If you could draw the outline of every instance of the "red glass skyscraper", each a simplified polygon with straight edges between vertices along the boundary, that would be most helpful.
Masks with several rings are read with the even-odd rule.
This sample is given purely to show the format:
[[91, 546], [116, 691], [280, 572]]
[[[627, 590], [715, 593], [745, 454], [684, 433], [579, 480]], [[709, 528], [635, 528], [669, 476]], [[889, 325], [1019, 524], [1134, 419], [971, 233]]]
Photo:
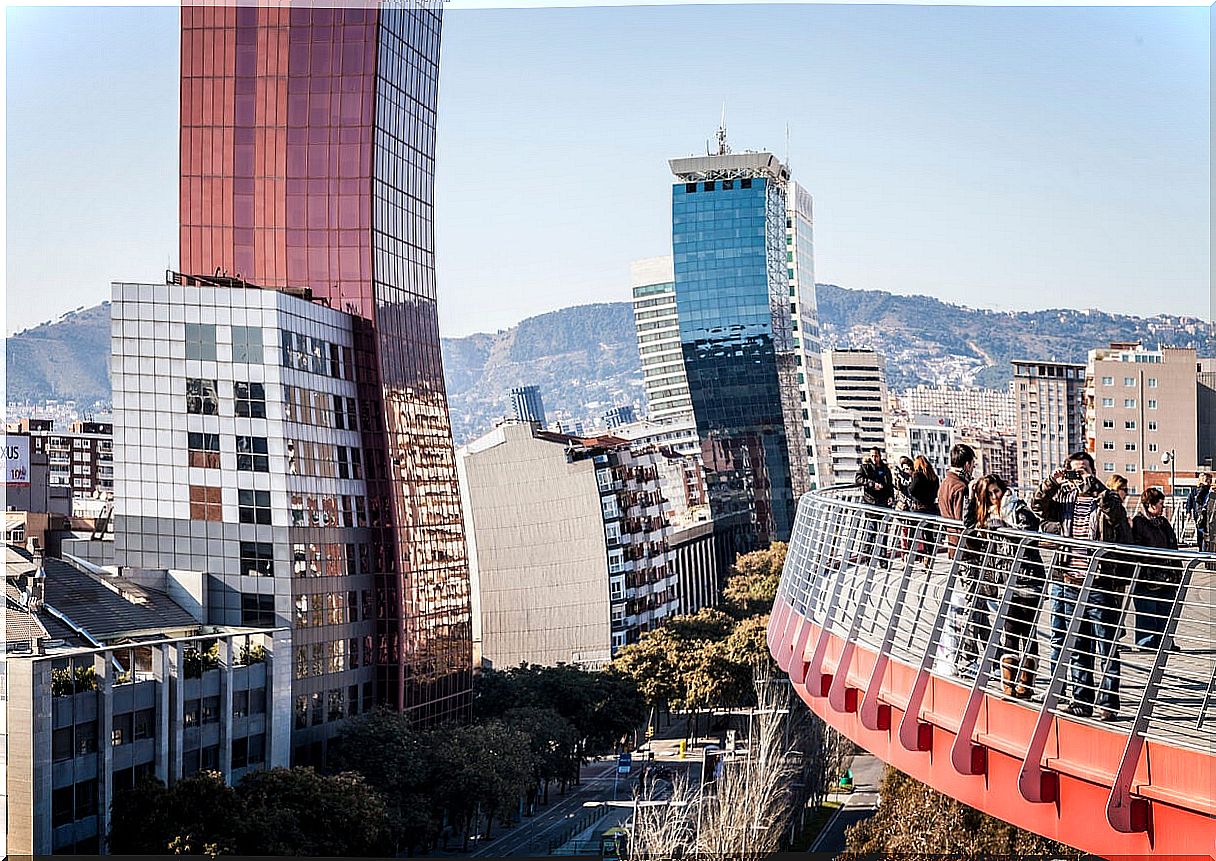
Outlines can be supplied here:
[[441, 360], [436, 308], [433, 209], [435, 125], [441, 16], [438, 4], [420, 3], [404, 7], [360, 9], [182, 6], [180, 251], [183, 274], [226, 274], [267, 288], [303, 288], [358, 318], [356, 361], [376, 588], [380, 698], [426, 723], [467, 714], [471, 699], [471, 628], [467, 558]]

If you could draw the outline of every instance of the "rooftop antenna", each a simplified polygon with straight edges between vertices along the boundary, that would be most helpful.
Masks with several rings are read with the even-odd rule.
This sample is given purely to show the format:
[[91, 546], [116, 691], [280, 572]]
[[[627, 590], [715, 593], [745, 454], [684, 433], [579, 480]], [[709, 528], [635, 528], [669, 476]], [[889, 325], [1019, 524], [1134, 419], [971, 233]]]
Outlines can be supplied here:
[[790, 126], [787, 121], [786, 128], [786, 141], [785, 164], [787, 170], [790, 166]]
[[726, 103], [724, 100], [723, 104], [720, 125], [717, 133], [718, 151], [717, 155], [725, 155], [730, 153], [730, 149], [727, 143], [726, 120]]

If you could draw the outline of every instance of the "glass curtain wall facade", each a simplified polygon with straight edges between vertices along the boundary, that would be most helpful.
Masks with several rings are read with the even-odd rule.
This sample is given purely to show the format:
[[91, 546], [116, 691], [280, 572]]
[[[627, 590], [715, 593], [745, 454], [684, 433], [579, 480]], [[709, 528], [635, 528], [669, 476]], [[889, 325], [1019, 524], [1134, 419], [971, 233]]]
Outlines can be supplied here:
[[335, 308], [356, 315], [356, 364], [376, 585], [378, 698], [426, 723], [467, 716], [471, 705], [472, 644], [467, 556], [440, 353], [435, 294], [433, 201], [435, 128], [441, 12], [438, 4], [389, 9], [354, 9], [186, 6], [182, 8], [181, 270], [204, 275], [225, 274], [271, 288], [308, 288]]
[[705, 466], [711, 509], [716, 517], [749, 514], [757, 544], [789, 539], [797, 497], [808, 485], [801, 442], [791, 463], [789, 438], [802, 439], [801, 408], [790, 309], [786, 233], [788, 172], [770, 153], [747, 153], [672, 160], [671, 166], [678, 179], [672, 190], [672, 237], [677, 307], [685, 368]]

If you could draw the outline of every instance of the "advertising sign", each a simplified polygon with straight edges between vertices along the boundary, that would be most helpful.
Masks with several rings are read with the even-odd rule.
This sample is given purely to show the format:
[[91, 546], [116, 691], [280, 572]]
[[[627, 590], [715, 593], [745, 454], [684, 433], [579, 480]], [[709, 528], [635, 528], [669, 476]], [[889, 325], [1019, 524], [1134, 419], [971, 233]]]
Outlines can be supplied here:
[[28, 486], [30, 482], [29, 471], [30, 467], [29, 436], [6, 436], [6, 485], [11, 486]]

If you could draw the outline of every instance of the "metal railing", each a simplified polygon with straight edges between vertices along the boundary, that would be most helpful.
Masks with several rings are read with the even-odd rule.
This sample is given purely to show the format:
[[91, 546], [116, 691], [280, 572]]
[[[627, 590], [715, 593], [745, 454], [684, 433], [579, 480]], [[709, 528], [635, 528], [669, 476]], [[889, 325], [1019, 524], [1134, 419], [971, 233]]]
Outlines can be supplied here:
[[[964, 529], [960, 523], [939, 517], [862, 505], [851, 487], [810, 493], [802, 499], [778, 595], [800, 616], [844, 641], [841, 666], [829, 680], [821, 668], [828, 641], [794, 643], [790, 676], [839, 708], [848, 708], [847, 698], [861, 696], [860, 717], [868, 726], [878, 721], [878, 689], [888, 660], [924, 670], [902, 708], [913, 717], [904, 743], [913, 741], [929, 675], [951, 678], [971, 689], [953, 757], [957, 766], [968, 770], [972, 735], [985, 696], [1022, 701], [1039, 712], [1026, 763], [1039, 763], [1054, 716], [1102, 724], [1129, 739], [1121, 768], [1134, 770], [1145, 739], [1210, 753], [1216, 719], [1216, 621], [1212, 610], [1216, 591], [1216, 554], [1089, 542], [1018, 529]], [[846, 688], [847, 669], [858, 644], [880, 656], [869, 686], [859, 693]]]

